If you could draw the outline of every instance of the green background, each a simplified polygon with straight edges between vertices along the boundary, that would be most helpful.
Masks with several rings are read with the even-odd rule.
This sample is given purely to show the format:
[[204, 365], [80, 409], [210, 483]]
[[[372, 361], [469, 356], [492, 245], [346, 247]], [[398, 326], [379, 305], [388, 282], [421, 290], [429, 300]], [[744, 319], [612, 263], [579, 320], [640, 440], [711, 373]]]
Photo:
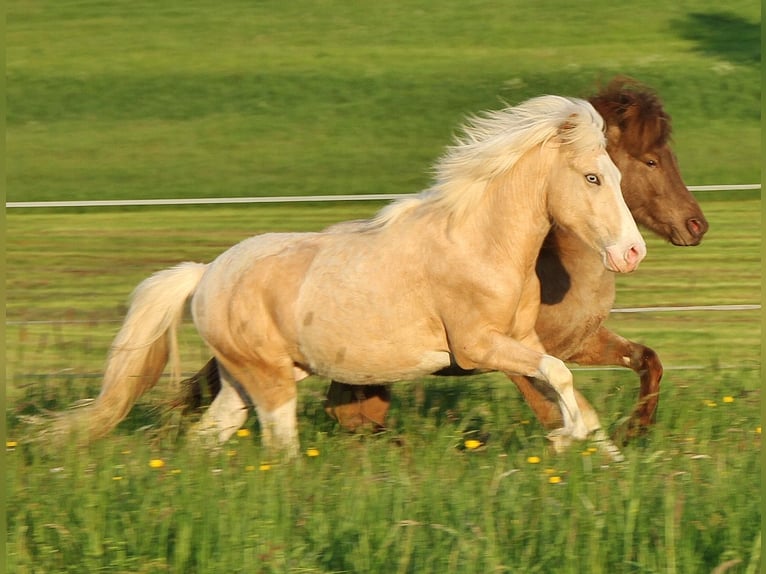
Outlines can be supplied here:
[[[300, 386], [299, 421], [302, 446], [318, 448], [319, 455], [283, 465], [261, 449], [255, 417], [245, 425], [252, 435], [236, 438], [212, 453], [186, 443], [187, 419], [167, 407], [174, 389], [163, 380], [108, 438], [84, 448], [50, 445], [38, 419], [98, 393], [103, 362], [133, 287], [152, 272], [186, 259], [208, 261], [230, 245], [263, 231], [319, 229], [334, 222], [373, 214], [380, 202], [318, 204], [202, 206], [166, 208], [8, 210], [6, 217], [6, 487], [9, 572], [345, 572], [706, 573], [724, 564], [730, 573], [754, 574], [760, 567], [760, 319], [758, 311], [613, 314], [609, 326], [656, 349], [666, 366], [656, 428], [624, 449], [628, 463], [614, 466], [583, 444], [558, 457], [548, 452], [545, 432], [504, 376], [403, 382], [395, 387], [389, 430], [380, 436], [349, 436], [326, 418], [320, 403], [328, 382], [314, 377]], [[417, 192], [429, 184], [431, 166], [467, 115], [546, 93], [587, 97], [616, 74], [628, 74], [656, 89], [673, 119], [674, 145], [687, 185], [760, 183], [760, 7], [756, 2], [495, 2], [474, 0], [431, 2], [11, 1], [7, 5], [7, 200], [19, 201], [176, 198]], [[761, 192], [698, 193], [711, 227], [701, 246], [682, 250], [646, 234], [650, 253], [638, 272], [618, 279], [617, 307], [759, 303], [760, 299]], [[638, 380], [632, 372], [577, 370], [574, 382], [595, 405], [606, 428], [617, 427], [634, 405]], [[181, 334], [183, 368], [191, 373], [209, 356], [187, 320]], [[481, 436], [487, 443], [478, 451], [466, 451], [465, 440]]]

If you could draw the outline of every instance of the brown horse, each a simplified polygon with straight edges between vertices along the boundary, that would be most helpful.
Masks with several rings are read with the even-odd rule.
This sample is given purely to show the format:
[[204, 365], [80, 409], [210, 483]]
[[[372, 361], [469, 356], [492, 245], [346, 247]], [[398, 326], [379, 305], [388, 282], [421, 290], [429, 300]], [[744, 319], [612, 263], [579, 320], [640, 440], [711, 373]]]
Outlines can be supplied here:
[[[548, 235], [538, 257], [536, 271], [541, 283], [542, 307], [535, 327], [543, 345], [554, 356], [583, 365], [612, 365], [629, 367], [640, 376], [640, 387], [638, 404], [624, 431], [626, 437], [644, 431], [654, 420], [663, 368], [655, 350], [612, 333], [603, 324], [615, 299], [614, 275], [605, 271], [598, 258], [581, 241], [558, 226]], [[629, 78], [617, 77], [591, 98], [590, 102], [604, 118], [607, 126], [608, 152], [622, 174], [621, 188], [627, 204], [637, 222], [676, 246], [698, 245], [709, 226], [699, 205], [682, 180], [676, 159], [670, 147], [671, 120], [655, 92]], [[346, 428], [353, 430], [366, 426], [383, 427], [390, 402], [390, 388], [385, 385], [369, 386], [351, 385], [333, 381], [328, 392], [326, 411]], [[537, 385], [530, 379], [514, 376], [513, 380], [536, 415], [546, 428], [558, 428], [562, 423], [560, 407], [545, 386]], [[190, 394], [183, 400], [192, 407], [201, 404], [201, 383], [206, 381], [214, 398], [220, 385], [214, 358], [186, 383]], [[453, 366], [434, 374], [457, 375], [473, 373]], [[584, 397], [577, 392], [578, 403], [586, 404]]]
[[195, 326], [221, 366], [222, 390], [196, 428], [198, 436], [225, 442], [247, 418], [234, 385], [240, 385], [252, 400], [260, 419], [263, 443], [295, 455], [299, 446], [296, 415], [297, 383], [311, 373], [356, 384], [378, 384], [418, 378], [456, 363], [464, 368], [520, 375], [544, 382], [557, 394], [563, 425], [555, 434], [566, 441], [594, 435], [600, 443], [607, 444], [593, 408], [579, 409], [571, 373], [561, 361], [545, 352], [534, 330], [541, 296], [534, 263], [553, 222], [577, 236], [610, 272], [633, 272], [645, 255], [645, 245], [621, 193], [619, 171], [607, 153], [603, 119], [587, 101], [553, 96], [544, 96], [472, 119], [436, 166], [436, 181], [428, 190], [391, 204], [373, 219], [317, 233], [264, 234], [241, 241], [208, 264], [186, 263], [154, 274], [137, 286], [127, 315], [109, 354], [101, 394], [90, 404], [56, 421], [59, 432], [80, 431], [87, 439], [104, 435], [125, 416], [137, 398], [156, 384], [168, 360], [177, 355], [176, 332], [189, 298]]

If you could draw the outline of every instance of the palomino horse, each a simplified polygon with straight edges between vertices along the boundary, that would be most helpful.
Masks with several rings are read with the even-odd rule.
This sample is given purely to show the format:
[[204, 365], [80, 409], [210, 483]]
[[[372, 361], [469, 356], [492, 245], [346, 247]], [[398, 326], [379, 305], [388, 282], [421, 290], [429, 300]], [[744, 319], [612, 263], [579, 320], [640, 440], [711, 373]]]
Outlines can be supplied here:
[[[664, 371], [655, 350], [612, 333], [603, 324], [614, 302], [615, 292], [614, 275], [605, 270], [597, 254], [566, 229], [558, 226], [548, 234], [537, 261], [536, 271], [541, 283], [542, 304], [535, 329], [545, 349], [554, 356], [583, 365], [613, 365], [629, 367], [641, 377], [638, 405], [627, 425], [626, 433], [633, 434], [646, 429], [652, 422], [656, 411], [660, 382]], [[669, 146], [671, 119], [654, 92], [629, 78], [617, 77], [589, 100], [605, 120], [607, 127], [607, 150], [622, 174], [621, 186], [624, 198], [636, 221], [675, 245], [690, 246], [698, 244], [709, 227], [701, 208], [682, 180], [675, 157]], [[360, 386], [332, 381], [325, 410], [346, 428], [354, 430], [367, 425], [382, 426], [389, 406], [389, 387], [384, 385]], [[514, 374], [513, 379], [540, 421], [550, 430], [562, 425], [560, 408], [546, 388]], [[221, 389], [214, 358], [187, 383], [190, 396], [185, 399], [193, 407], [201, 401], [200, 383], [207, 382], [214, 398]], [[473, 373], [453, 367], [434, 374], [459, 375]], [[581, 409], [591, 408], [582, 396], [575, 390]]]
[[[545, 349], [554, 356], [583, 365], [609, 365], [629, 367], [640, 376], [639, 403], [624, 430], [626, 436], [640, 433], [652, 424], [656, 411], [663, 368], [655, 350], [624, 338], [603, 326], [615, 299], [615, 276], [606, 271], [592, 251], [568, 230], [558, 226], [549, 233], [538, 258], [536, 271], [541, 283], [542, 304], [535, 329]], [[607, 124], [607, 150], [622, 174], [621, 186], [624, 198], [636, 221], [678, 247], [698, 245], [709, 226], [697, 201], [683, 182], [676, 159], [669, 146], [671, 119], [654, 92], [629, 78], [616, 77], [590, 100]], [[389, 405], [388, 387], [360, 388], [333, 381], [328, 394], [328, 412], [351, 430], [368, 423], [382, 425]], [[523, 377], [512, 376], [540, 421], [549, 429], [562, 426], [561, 412], [544, 388]], [[581, 410], [591, 409], [583, 396], [576, 391]], [[471, 374], [453, 368], [437, 373], [450, 375]]]
[[311, 373], [356, 384], [380, 384], [427, 375], [450, 365], [527, 376], [544, 381], [557, 393], [563, 420], [560, 435], [582, 440], [599, 425], [581, 413], [574, 395], [572, 375], [562, 361], [545, 353], [534, 331], [541, 291], [534, 270], [537, 255], [553, 221], [575, 234], [597, 254], [607, 270], [632, 272], [645, 255], [645, 245], [623, 199], [619, 186], [620, 174], [606, 152], [603, 119], [587, 101], [545, 96], [473, 119], [437, 165], [435, 185], [416, 196], [393, 203], [368, 222], [319, 233], [266, 234], [249, 238], [223, 253], [210, 264], [187, 263], [156, 273], [137, 286], [126, 318], [110, 351], [101, 393], [92, 403], [58, 419], [58, 429], [82, 432], [89, 439], [105, 434], [125, 416], [137, 398], [156, 383], [175, 348], [177, 328], [189, 297], [196, 328], [216, 357], [224, 384], [221, 392], [200, 421], [196, 432], [225, 442], [248, 416], [232, 384], [241, 387], [255, 404], [265, 445], [296, 454], [298, 447], [296, 415], [297, 382]]

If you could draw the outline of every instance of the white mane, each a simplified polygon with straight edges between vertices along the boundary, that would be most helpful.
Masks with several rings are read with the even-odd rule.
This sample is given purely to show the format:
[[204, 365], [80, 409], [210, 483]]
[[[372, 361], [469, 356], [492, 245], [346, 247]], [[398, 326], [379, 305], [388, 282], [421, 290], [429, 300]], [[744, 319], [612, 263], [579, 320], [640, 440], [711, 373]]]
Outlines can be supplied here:
[[528, 100], [520, 105], [486, 113], [469, 119], [452, 145], [434, 166], [435, 182], [432, 187], [416, 195], [398, 200], [381, 210], [369, 223], [369, 227], [384, 226], [412, 210], [437, 208], [460, 217], [477, 205], [483, 194], [489, 181], [511, 169], [526, 151], [555, 137], [574, 152], [596, 146], [605, 147], [604, 121], [589, 102], [580, 99], [547, 95]]

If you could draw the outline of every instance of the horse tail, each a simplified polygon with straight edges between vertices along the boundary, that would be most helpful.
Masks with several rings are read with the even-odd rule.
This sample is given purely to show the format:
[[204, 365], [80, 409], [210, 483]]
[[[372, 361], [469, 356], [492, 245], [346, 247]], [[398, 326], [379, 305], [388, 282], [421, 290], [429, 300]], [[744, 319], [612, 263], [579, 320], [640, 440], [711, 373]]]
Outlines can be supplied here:
[[207, 267], [203, 264], [188, 262], [156, 273], [138, 285], [132, 295], [129, 309], [122, 326], [113, 343], [108, 357], [101, 391], [98, 397], [87, 404], [59, 418], [56, 424], [58, 431], [76, 432], [86, 439], [91, 440], [104, 436], [123, 420], [137, 399], [156, 384], [169, 360], [171, 360], [174, 381], [179, 378], [177, 330], [183, 316], [186, 301], [195, 291]]

